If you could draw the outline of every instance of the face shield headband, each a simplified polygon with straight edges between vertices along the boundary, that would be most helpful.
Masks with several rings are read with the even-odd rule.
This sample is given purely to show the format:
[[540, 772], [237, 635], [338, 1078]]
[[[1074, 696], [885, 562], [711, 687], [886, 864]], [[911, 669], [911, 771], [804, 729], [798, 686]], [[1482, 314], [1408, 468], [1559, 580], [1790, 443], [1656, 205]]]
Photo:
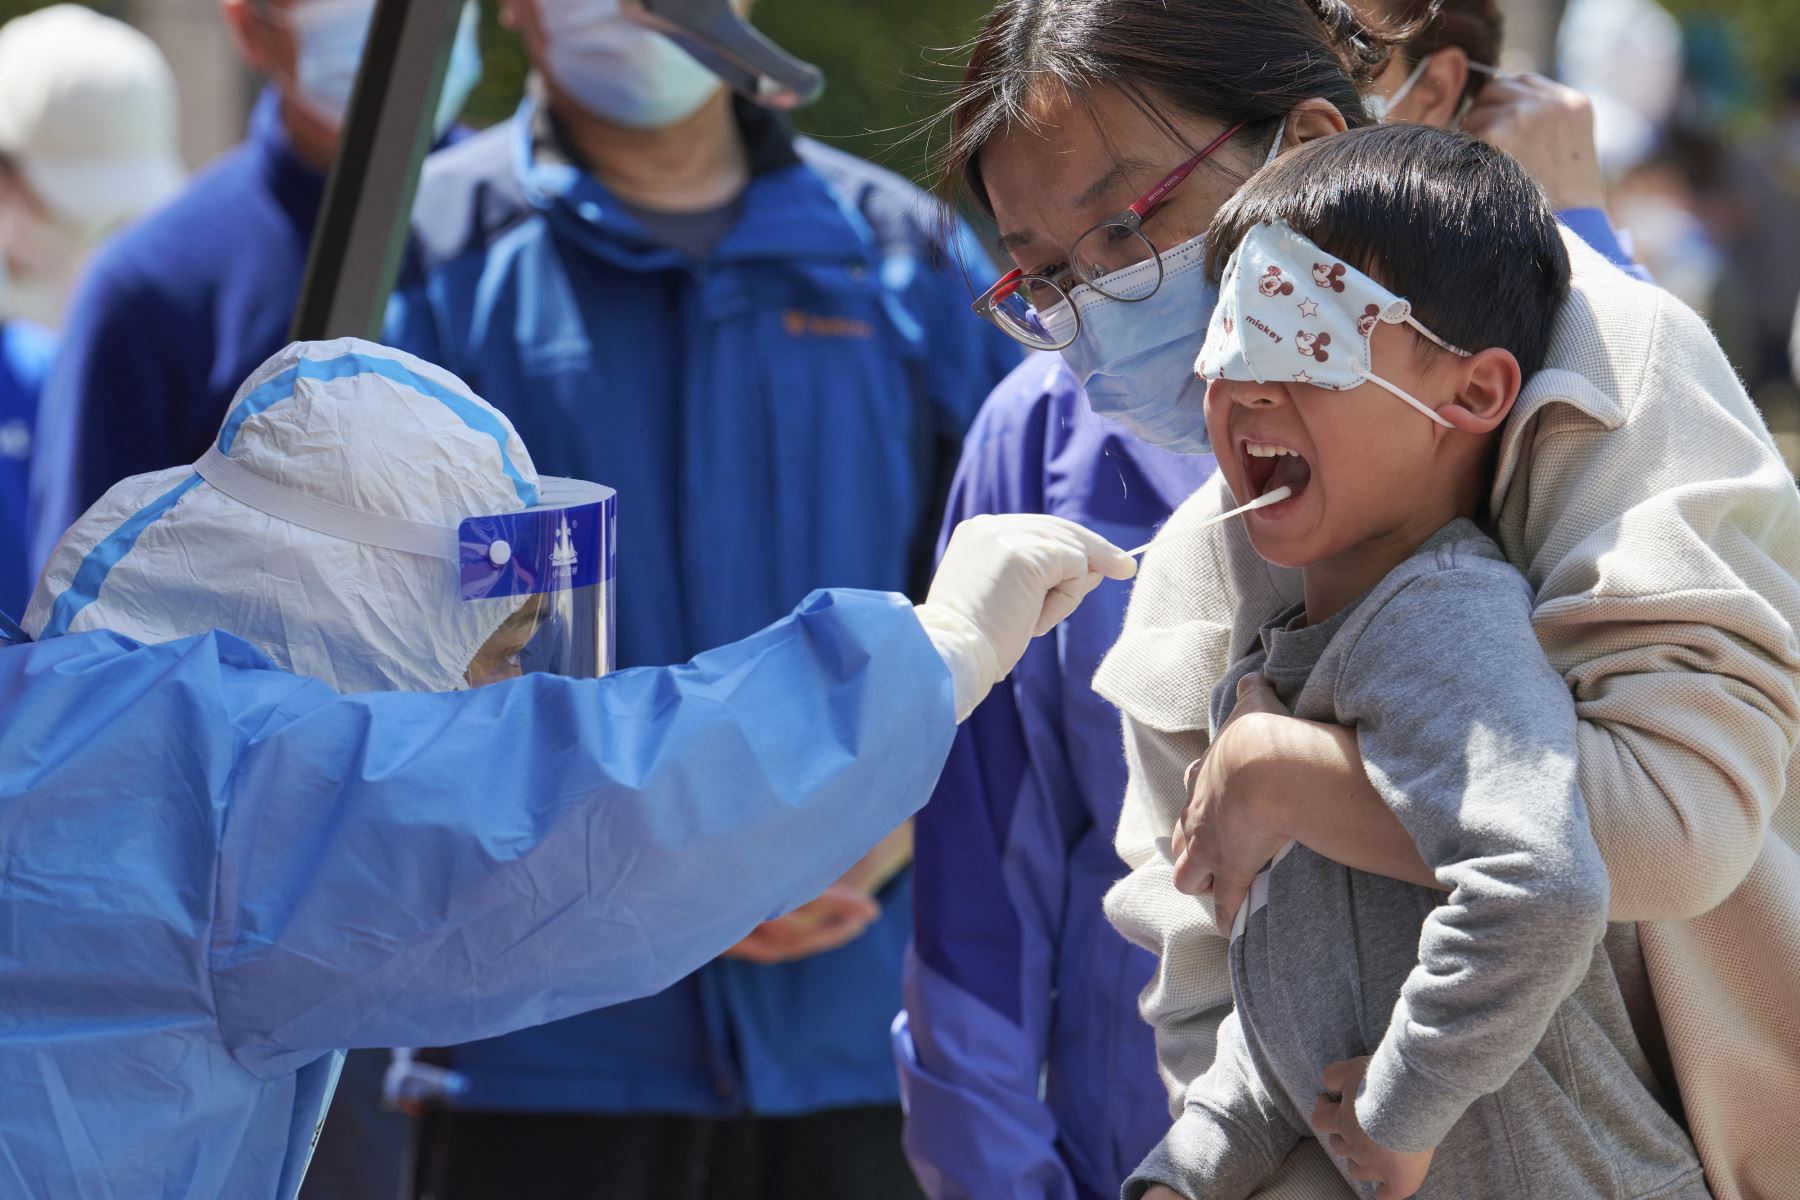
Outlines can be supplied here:
[[[538, 480], [539, 504], [510, 513], [470, 516], [453, 528], [366, 512], [295, 490], [261, 477], [214, 447], [195, 464], [195, 470], [213, 489], [267, 516], [331, 537], [396, 552], [440, 559], [456, 566], [460, 602], [491, 606], [496, 634], [476, 657], [484, 677], [475, 683], [536, 671], [582, 678], [598, 677], [612, 669], [615, 659], [616, 494], [609, 488], [583, 481], [544, 476]], [[492, 646], [494, 662], [485, 661]]]
[[1470, 353], [1443, 340], [1412, 316], [1410, 302], [1323, 250], [1284, 222], [1260, 223], [1248, 233], [1226, 267], [1221, 282], [1220, 298], [1194, 369], [1199, 378], [1265, 383], [1290, 381], [1342, 392], [1370, 382], [1403, 400], [1442, 427], [1451, 424], [1420, 400], [1372, 372], [1371, 339], [1377, 324], [1405, 324], [1447, 352], [1466, 358]]

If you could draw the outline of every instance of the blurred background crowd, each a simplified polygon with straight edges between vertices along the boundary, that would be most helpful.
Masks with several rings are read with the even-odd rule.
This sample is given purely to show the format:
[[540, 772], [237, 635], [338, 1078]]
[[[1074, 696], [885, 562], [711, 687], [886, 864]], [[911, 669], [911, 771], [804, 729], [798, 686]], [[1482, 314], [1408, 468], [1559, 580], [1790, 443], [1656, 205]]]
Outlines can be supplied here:
[[[1592, 96], [1614, 224], [1630, 232], [1637, 255], [1660, 283], [1706, 314], [1778, 432], [1800, 434], [1790, 345], [1800, 284], [1800, 53], [1800, 0], [1503, 0], [1508, 32], [1504, 68], [1551, 73]], [[929, 140], [920, 132], [959, 67], [959, 52], [989, 7], [985, 0], [916, 0], [843, 4], [821, 21], [817, 0], [762, 0], [756, 23], [776, 41], [823, 68], [830, 82], [824, 98], [796, 115], [798, 129], [926, 183]], [[164, 52], [179, 82], [179, 156], [193, 168], [240, 142], [261, 84], [234, 52], [213, 5], [195, 0], [99, 0], [91, 6], [141, 29]], [[463, 112], [463, 123], [479, 129], [513, 114], [528, 67], [517, 34], [500, 26], [497, 0], [483, 0], [480, 36], [484, 71]], [[0, 21], [45, 6], [35, 0], [0, 0]]]

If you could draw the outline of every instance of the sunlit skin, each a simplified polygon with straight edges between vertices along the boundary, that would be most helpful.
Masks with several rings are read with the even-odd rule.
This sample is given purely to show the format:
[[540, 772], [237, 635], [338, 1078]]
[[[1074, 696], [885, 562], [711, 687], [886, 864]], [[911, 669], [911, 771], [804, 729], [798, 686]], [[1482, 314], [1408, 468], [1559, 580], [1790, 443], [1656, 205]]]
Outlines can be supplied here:
[[[1372, 334], [1373, 371], [1434, 409], [1455, 427], [1446, 429], [1372, 383], [1342, 392], [1305, 384], [1213, 380], [1205, 400], [1208, 431], [1232, 494], [1242, 503], [1295, 476], [1296, 495], [1245, 517], [1252, 545], [1265, 560], [1302, 571], [1309, 624], [1327, 619], [1364, 593], [1450, 519], [1478, 514], [1485, 493], [1483, 464], [1491, 435], [1510, 410], [1521, 380], [1517, 363], [1509, 352], [1494, 347], [1464, 359], [1431, 345], [1407, 326], [1382, 324]], [[1305, 466], [1284, 459], [1251, 457], [1249, 443], [1280, 445], [1297, 452]]]
[[520, 656], [535, 635], [544, 606], [544, 596], [535, 594], [516, 612], [501, 624], [476, 653], [465, 673], [465, 679], [473, 688], [520, 677], [523, 673]]
[[[1016, 123], [995, 137], [980, 153], [981, 171], [1004, 249], [1015, 265], [1029, 274], [1055, 275], [1079, 236], [1131, 205], [1166, 174], [1223, 132], [1226, 123], [1178, 113], [1172, 105], [1159, 105], [1178, 137], [1115, 88], [1096, 88], [1080, 101], [1060, 91], [1048, 91], [1032, 105], [1032, 121]], [[1218, 209], [1263, 162], [1268, 147], [1247, 147], [1235, 138], [1200, 165], [1145, 222], [1141, 232], [1162, 252], [1202, 233]], [[1344, 129], [1342, 117], [1327, 101], [1314, 99], [1297, 106], [1287, 124], [1283, 144], [1289, 146]]]
[[[1448, 128], [1460, 110], [1469, 72], [1469, 59], [1462, 47], [1450, 46], [1431, 54], [1423, 71], [1411, 90], [1393, 109], [1388, 120]], [[1402, 53], [1394, 53], [1385, 70], [1368, 90], [1369, 94], [1387, 97], [1398, 91], [1417, 64], [1407, 61]], [[1391, 5], [1380, 0], [1353, 0], [1352, 7], [1365, 22], [1377, 22], [1389, 19]]]

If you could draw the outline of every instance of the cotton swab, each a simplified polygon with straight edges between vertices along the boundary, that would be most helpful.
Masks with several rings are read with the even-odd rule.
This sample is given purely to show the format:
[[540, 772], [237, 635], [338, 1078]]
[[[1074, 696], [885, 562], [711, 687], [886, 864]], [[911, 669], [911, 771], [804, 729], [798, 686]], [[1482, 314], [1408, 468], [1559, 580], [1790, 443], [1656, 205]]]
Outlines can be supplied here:
[[[1208, 527], [1226, 520], [1288, 499], [1292, 494], [1291, 487], [1283, 485], [1242, 506], [1216, 515], [1194, 527], [1196, 529]], [[1131, 557], [1136, 557], [1148, 551], [1153, 543], [1148, 543], [1135, 549], [1125, 552]]]

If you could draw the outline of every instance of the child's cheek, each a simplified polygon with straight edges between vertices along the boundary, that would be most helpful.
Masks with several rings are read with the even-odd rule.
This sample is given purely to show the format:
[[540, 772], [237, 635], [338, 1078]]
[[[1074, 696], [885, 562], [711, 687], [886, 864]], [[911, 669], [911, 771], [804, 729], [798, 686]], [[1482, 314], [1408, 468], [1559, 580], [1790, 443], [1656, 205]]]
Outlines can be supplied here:
[[1214, 451], [1222, 463], [1230, 456], [1229, 412], [1231, 407], [1229, 393], [1230, 384], [1222, 379], [1208, 382], [1203, 404], [1208, 436]]

